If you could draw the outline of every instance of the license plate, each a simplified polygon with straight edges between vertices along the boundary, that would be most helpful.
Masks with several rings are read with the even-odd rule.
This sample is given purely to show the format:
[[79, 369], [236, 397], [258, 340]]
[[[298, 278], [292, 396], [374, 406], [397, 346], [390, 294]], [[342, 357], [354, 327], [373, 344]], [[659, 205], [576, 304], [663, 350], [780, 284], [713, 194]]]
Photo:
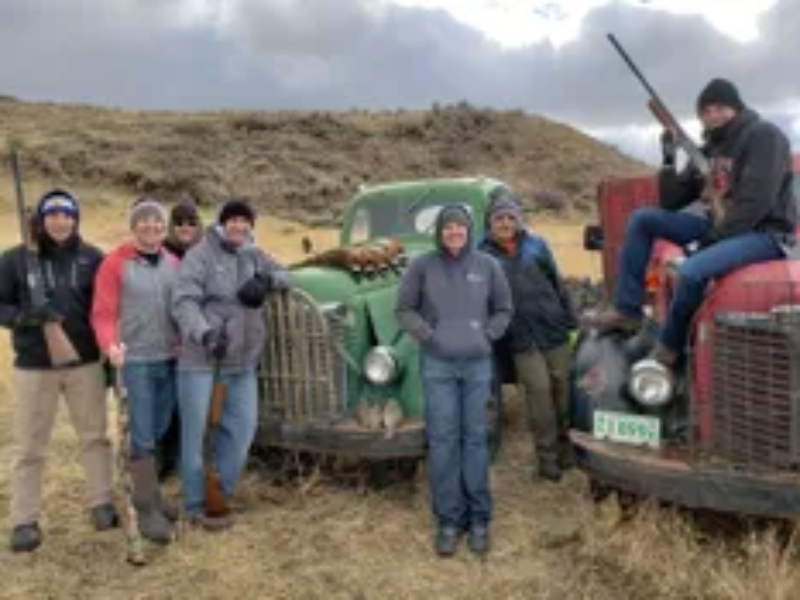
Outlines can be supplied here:
[[593, 429], [593, 436], [598, 439], [606, 439], [616, 442], [635, 445], [645, 445], [657, 448], [660, 444], [660, 419], [656, 417], [598, 410], [594, 412]]

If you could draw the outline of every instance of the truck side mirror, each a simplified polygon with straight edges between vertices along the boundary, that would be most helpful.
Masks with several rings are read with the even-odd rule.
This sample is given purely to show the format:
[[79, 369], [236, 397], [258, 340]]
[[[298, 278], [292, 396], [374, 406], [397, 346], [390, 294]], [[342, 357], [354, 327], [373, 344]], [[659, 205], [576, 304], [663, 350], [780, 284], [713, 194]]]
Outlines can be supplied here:
[[584, 250], [591, 251], [601, 251], [604, 247], [604, 233], [602, 227], [598, 225], [589, 225], [584, 228], [583, 243]]

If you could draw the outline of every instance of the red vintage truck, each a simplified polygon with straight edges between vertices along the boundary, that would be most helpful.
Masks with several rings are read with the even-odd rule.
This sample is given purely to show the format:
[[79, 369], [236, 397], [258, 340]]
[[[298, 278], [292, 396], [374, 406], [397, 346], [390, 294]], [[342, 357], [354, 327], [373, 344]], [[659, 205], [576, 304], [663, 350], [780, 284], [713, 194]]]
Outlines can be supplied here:
[[[662, 240], [655, 245], [647, 275], [649, 325], [636, 335], [599, 336], [583, 331], [577, 345], [574, 369], [573, 420], [572, 436], [580, 466], [588, 476], [593, 496], [600, 498], [615, 490], [629, 497], [649, 497], [683, 506], [770, 517], [800, 517], [800, 260], [773, 261], [749, 266], [714, 281], [693, 320], [686, 366], [673, 378], [657, 370], [637, 370], [652, 344], [669, 302], [678, 263], [685, 249]], [[613, 286], [627, 219], [634, 209], [658, 202], [655, 177], [604, 181], [598, 188], [599, 226], [587, 227], [584, 243], [587, 249], [602, 250], [605, 285], [608, 294]], [[800, 198], [800, 176], [795, 176], [796, 197]], [[800, 157], [795, 158], [795, 173], [800, 172]]]

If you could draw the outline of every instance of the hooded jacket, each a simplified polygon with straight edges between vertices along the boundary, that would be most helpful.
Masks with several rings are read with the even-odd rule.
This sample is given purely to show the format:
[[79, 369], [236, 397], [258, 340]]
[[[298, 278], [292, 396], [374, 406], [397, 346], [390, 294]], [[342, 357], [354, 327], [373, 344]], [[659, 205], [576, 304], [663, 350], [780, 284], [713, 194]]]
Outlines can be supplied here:
[[[710, 160], [717, 188], [724, 191], [728, 209], [723, 220], [714, 224], [710, 240], [719, 240], [750, 232], [772, 233], [780, 243], [793, 245], [797, 218], [797, 208], [792, 188], [793, 174], [791, 148], [788, 140], [782, 131], [750, 109], [746, 109], [720, 130], [709, 135], [704, 151]], [[680, 210], [701, 197], [705, 180], [693, 165], [678, 174], [672, 169], [662, 169], [659, 179], [660, 204], [668, 210]]]
[[[497, 262], [485, 252], [471, 248], [472, 227], [469, 213], [461, 206], [448, 206], [439, 213], [435, 226], [436, 248], [415, 258], [403, 276], [398, 294], [397, 317], [401, 328], [421, 343], [422, 350], [442, 358], [475, 358], [491, 355], [492, 344], [504, 334], [513, 313], [511, 294], [505, 275]], [[467, 224], [470, 239], [457, 257], [443, 247], [442, 232], [445, 224], [454, 217]]]
[[532, 350], [549, 351], [564, 344], [569, 340], [570, 330], [577, 327], [577, 319], [572, 302], [549, 247], [544, 239], [526, 230], [520, 229], [512, 256], [488, 237], [482, 241], [479, 247], [495, 257], [502, 266], [510, 286], [515, 309], [513, 317], [506, 333], [500, 341], [501, 350], [517, 354]]
[[[39, 250], [39, 261], [47, 300], [51, 307], [63, 317], [62, 327], [83, 364], [99, 361], [100, 354], [90, 320], [91, 309], [95, 291], [94, 282], [96, 273], [103, 258], [102, 252], [97, 248], [84, 242], [77, 230], [73, 236], [63, 244], [57, 244], [44, 233], [42, 219], [38, 216], [33, 224], [33, 229], [38, 232]], [[15, 354], [15, 367], [22, 369], [48, 369], [52, 367], [42, 327], [17, 327], [17, 319], [23, 309], [30, 305], [31, 300], [27, 284], [27, 250], [21, 244], [6, 251], [0, 259], [0, 325], [12, 330], [12, 341]]]
[[285, 287], [288, 279], [288, 273], [252, 242], [239, 247], [232, 247], [223, 237], [218, 225], [212, 225], [207, 230], [202, 240], [190, 249], [178, 267], [176, 280], [172, 289], [172, 313], [179, 326], [182, 341], [179, 353], [179, 367], [186, 369], [206, 369], [211, 367], [211, 360], [203, 343], [203, 336], [212, 329], [224, 330], [228, 340], [228, 352], [221, 366], [231, 370], [244, 370], [256, 367], [261, 357], [266, 339], [266, 321], [262, 308], [247, 308], [237, 299], [237, 293], [242, 284], [258, 273], [266, 274]]

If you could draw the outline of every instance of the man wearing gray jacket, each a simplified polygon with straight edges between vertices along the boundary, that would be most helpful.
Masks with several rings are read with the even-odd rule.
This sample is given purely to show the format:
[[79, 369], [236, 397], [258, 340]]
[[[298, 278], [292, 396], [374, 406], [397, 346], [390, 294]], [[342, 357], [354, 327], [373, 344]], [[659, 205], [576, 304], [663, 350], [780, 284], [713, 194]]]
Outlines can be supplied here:
[[492, 362], [492, 344], [502, 336], [512, 316], [511, 293], [503, 271], [497, 262], [486, 253], [471, 248], [471, 221], [469, 213], [460, 205], [446, 206], [438, 216], [435, 230], [437, 249], [417, 257], [404, 275], [399, 292], [397, 315], [401, 327], [421, 344], [421, 373], [426, 403], [426, 431], [429, 447], [429, 469], [434, 513], [439, 525], [435, 546], [439, 556], [448, 557], [455, 553], [461, 532], [468, 531], [469, 548], [478, 555], [489, 551], [489, 525], [492, 514], [492, 500], [489, 488], [489, 458], [486, 423], [493, 371]]
[[181, 426], [181, 471], [185, 508], [190, 520], [209, 529], [220, 529], [232, 525], [230, 517], [213, 519], [205, 515], [203, 443], [216, 371], [227, 390], [221, 421], [213, 440], [213, 465], [219, 474], [224, 495], [231, 496], [245, 463], [257, 426], [257, 382], [256, 371], [266, 340], [265, 320], [262, 310], [269, 291], [288, 286], [288, 274], [251, 240], [256, 216], [251, 206], [243, 201], [231, 200], [222, 207], [216, 224], [209, 227], [202, 240], [189, 250], [179, 267], [172, 298], [172, 309], [181, 333], [178, 369], [178, 390]]

